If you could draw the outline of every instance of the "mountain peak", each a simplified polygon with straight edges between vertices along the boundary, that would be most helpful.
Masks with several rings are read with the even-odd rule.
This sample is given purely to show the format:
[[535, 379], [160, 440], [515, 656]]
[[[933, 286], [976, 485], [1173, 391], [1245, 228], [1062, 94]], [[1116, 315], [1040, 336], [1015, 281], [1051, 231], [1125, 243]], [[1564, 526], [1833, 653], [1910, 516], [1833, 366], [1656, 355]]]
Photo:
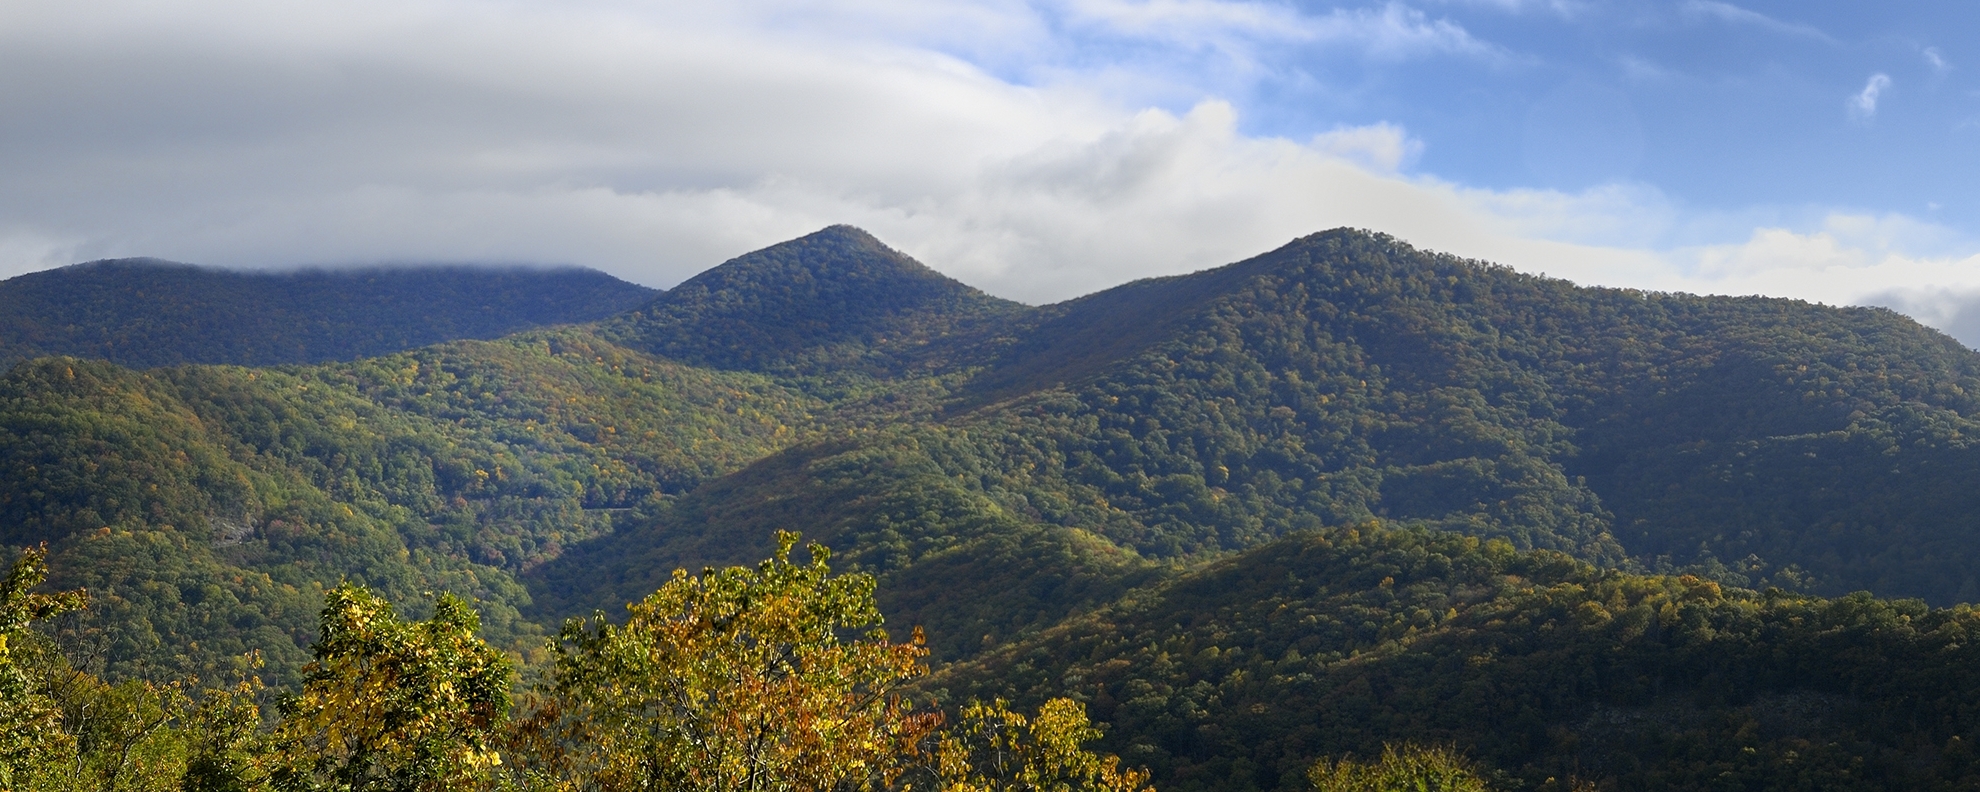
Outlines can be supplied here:
[[994, 297], [954, 280], [889, 247], [865, 231], [849, 225], [834, 225], [814, 233], [740, 256], [689, 279], [640, 310], [608, 324], [607, 332], [622, 342], [686, 362], [724, 368], [758, 370], [809, 370], [824, 362], [891, 371], [910, 364], [911, 350], [962, 332], [988, 318], [1024, 311], [1024, 306]]
[[[705, 294], [726, 293], [741, 297], [781, 302], [794, 306], [812, 299], [836, 297], [844, 290], [881, 287], [905, 287], [922, 296], [963, 293], [976, 291], [891, 248], [867, 232], [851, 225], [834, 225], [801, 237], [740, 256], [685, 281], [657, 302], [686, 302]], [[769, 292], [752, 287], [779, 286]]]

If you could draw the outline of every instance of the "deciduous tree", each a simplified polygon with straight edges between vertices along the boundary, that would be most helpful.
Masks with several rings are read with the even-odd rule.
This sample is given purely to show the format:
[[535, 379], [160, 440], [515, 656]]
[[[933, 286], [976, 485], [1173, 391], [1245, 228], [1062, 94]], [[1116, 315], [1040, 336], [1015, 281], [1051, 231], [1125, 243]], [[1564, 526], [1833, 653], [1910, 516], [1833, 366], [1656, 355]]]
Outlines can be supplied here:
[[28, 786], [29, 777], [64, 753], [73, 753], [74, 743], [60, 728], [60, 707], [43, 691], [29, 665], [33, 653], [49, 651], [28, 628], [32, 623], [87, 606], [87, 594], [81, 590], [46, 595], [32, 591], [47, 577], [46, 546], [27, 549], [18, 556], [5, 580], [0, 582], [0, 788], [11, 789]]
[[[895, 644], [881, 628], [869, 574], [831, 574], [828, 549], [813, 543], [810, 564], [792, 563], [788, 557], [799, 536], [780, 531], [777, 554], [755, 568], [733, 567], [692, 576], [681, 570], [644, 601], [631, 605], [625, 625], [613, 625], [603, 616], [567, 622], [561, 633], [553, 681], [565, 730], [575, 747], [567, 765], [586, 788], [613, 790], [819, 790], [889, 784], [907, 767], [917, 744], [939, 724], [939, 714], [916, 712], [901, 694], [903, 685], [925, 672], [921, 637]], [[864, 628], [865, 634], [846, 641], [841, 633]]]
[[1084, 705], [1071, 699], [1057, 698], [1044, 702], [1035, 718], [1029, 718], [1009, 708], [1006, 701], [974, 702], [963, 708], [957, 725], [941, 734], [935, 753], [942, 792], [1153, 792], [1147, 771], [1120, 768], [1118, 757], [1085, 750], [1084, 745], [1102, 734], [1089, 720]]
[[1491, 788], [1471, 763], [1452, 748], [1405, 745], [1386, 745], [1380, 759], [1364, 762], [1346, 758], [1320, 761], [1309, 767], [1308, 778], [1317, 792], [1489, 792]]
[[476, 636], [480, 618], [462, 599], [441, 594], [431, 619], [418, 623], [399, 618], [390, 604], [362, 587], [346, 583], [327, 593], [321, 629], [301, 694], [284, 704], [272, 774], [277, 788], [287, 790], [454, 790], [470, 786], [502, 761], [492, 742], [510, 707], [511, 662]]

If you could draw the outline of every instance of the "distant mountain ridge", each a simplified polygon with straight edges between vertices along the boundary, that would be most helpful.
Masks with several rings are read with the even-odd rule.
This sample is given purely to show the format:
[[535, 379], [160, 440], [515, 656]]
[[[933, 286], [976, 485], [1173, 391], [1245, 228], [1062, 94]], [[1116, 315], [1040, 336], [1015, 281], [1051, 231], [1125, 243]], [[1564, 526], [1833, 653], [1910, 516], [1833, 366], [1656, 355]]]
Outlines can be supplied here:
[[[1975, 490], [1960, 483], [1979, 472], [1980, 354], [1886, 309], [1833, 308], [1779, 299], [1702, 297], [1590, 288], [1412, 248], [1392, 238], [1340, 229], [1310, 236], [1248, 261], [1189, 275], [1137, 282], [1058, 305], [1007, 313], [989, 341], [955, 355], [967, 372], [935, 392], [940, 420], [906, 423], [858, 444], [796, 445], [738, 477], [678, 500], [671, 516], [540, 569], [549, 592], [596, 585], [598, 594], [553, 602], [605, 604], [651, 586], [666, 568], [759, 557], [770, 530], [802, 515], [820, 536], [881, 567], [913, 567], [914, 551], [886, 562], [857, 548], [952, 536], [960, 512], [1052, 530], [1079, 529], [1156, 559], [1250, 548], [1289, 530], [1384, 518], [1570, 552], [1593, 561], [1703, 570], [1731, 584], [1796, 586], [1837, 594], [1861, 588], [1948, 604], [1975, 587], [1971, 565], [1980, 559]], [[821, 489], [816, 471], [865, 459], [851, 483]], [[875, 523], [898, 523], [899, 540], [871, 535]], [[1850, 476], [1880, 485], [1850, 489]]]
[[1612, 789], [1743, 788], [1946, 788], [1980, 773], [1980, 688], [1971, 684], [1980, 622], [1980, 594], [1980, 354], [1888, 310], [1591, 288], [1416, 248], [1385, 235], [1336, 228], [1222, 268], [1133, 283], [1048, 307], [1003, 302], [939, 274], [856, 229], [838, 226], [736, 258], [628, 311], [590, 322], [300, 367], [174, 366], [141, 371], [63, 356], [30, 361], [0, 377], [0, 540], [51, 544], [55, 585], [89, 587], [96, 608], [82, 630], [118, 678], [210, 670], [258, 647], [276, 685], [293, 682], [322, 590], [349, 578], [411, 604], [432, 590], [472, 597], [490, 639], [529, 658], [561, 618], [642, 598], [675, 570], [761, 560], [779, 528], [828, 544], [836, 567], [873, 573], [889, 630], [923, 627], [937, 667], [930, 694], [1085, 697], [1127, 762], [1149, 764], [1163, 790], [1301, 789], [1306, 763], [1400, 739], [1454, 744], [1544, 790], [1586, 771]]
[[347, 360], [458, 339], [497, 337], [533, 327], [598, 320], [650, 301], [658, 292], [592, 270], [429, 266], [283, 272], [250, 272], [210, 269], [154, 259], [115, 259], [87, 263], [0, 280], [0, 366], [47, 354], [105, 359], [133, 367], [204, 363], [271, 365]]

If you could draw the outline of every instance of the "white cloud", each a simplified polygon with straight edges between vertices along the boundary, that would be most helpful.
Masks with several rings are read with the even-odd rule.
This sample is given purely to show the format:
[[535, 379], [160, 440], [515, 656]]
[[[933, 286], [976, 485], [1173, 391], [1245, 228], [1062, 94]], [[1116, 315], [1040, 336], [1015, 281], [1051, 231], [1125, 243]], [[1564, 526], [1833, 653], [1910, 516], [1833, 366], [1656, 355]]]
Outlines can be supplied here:
[[1953, 68], [1936, 47], [1926, 47], [1921, 50], [1921, 56], [1936, 73], [1943, 74], [1949, 71]]
[[1250, 37], [1273, 39], [1302, 37], [1308, 25], [1307, 18], [1292, 6], [1254, 2], [1225, 2], [1218, 0], [1069, 0], [1063, 4], [1066, 14], [1078, 23], [1101, 26], [1118, 36], [1186, 43], [1194, 43], [1212, 37], [1235, 34]]
[[1333, 8], [1322, 14], [1307, 14], [1288, 4], [1223, 0], [1064, 0], [1063, 12], [1073, 24], [1108, 37], [1155, 42], [1187, 48], [1212, 48], [1238, 61], [1252, 61], [1254, 45], [1259, 42], [1316, 46], [1391, 60], [1441, 55], [1501, 60], [1511, 57], [1504, 50], [1478, 39], [1449, 19], [1435, 19], [1398, 1], [1365, 8]]
[[1642, 82], [1666, 80], [1673, 76], [1673, 71], [1651, 60], [1632, 54], [1623, 54], [1616, 60], [1623, 75], [1630, 80]]
[[1753, 27], [1782, 35], [1807, 38], [1831, 43], [1835, 40], [1820, 29], [1804, 24], [1785, 22], [1755, 11], [1731, 4], [1714, 0], [1688, 0], [1680, 7], [1682, 13], [1688, 17], [1712, 19], [1725, 23]]
[[1305, 28], [1314, 41], [1336, 44], [1356, 44], [1379, 57], [1402, 58], [1428, 53], [1449, 53], [1497, 60], [1511, 57], [1508, 52], [1475, 38], [1459, 25], [1444, 19], [1431, 20], [1423, 12], [1392, 1], [1379, 9], [1336, 9], [1325, 16], [1312, 19]]
[[1425, 145], [1393, 122], [1344, 127], [1298, 139], [1246, 134], [1231, 103], [1211, 97], [1156, 110], [1087, 71], [1026, 82], [942, 53], [974, 28], [1006, 37], [985, 63], [1053, 53], [1055, 13], [1186, 48], [1223, 37], [1269, 37], [1376, 57], [1502, 56], [1455, 25], [1398, 4], [1309, 16], [1258, 2], [1078, 0], [1050, 8], [1002, 0], [938, 4], [887, 1], [828, 7], [778, 0], [731, 4], [471, 3], [466, 0], [348, 0], [333, 7], [293, 0], [108, 1], [90, 4], [0, 4], [0, 270], [6, 275], [99, 256], [148, 255], [239, 267], [421, 260], [577, 263], [665, 287], [728, 257], [839, 222], [860, 225], [937, 268], [998, 294], [1041, 303], [1127, 281], [1228, 263], [1322, 229], [1348, 225], [1392, 233], [1415, 244], [1590, 283], [1722, 293], [1769, 293], [1845, 302], [1897, 288], [1953, 290], [1980, 285], [1980, 268], [1943, 229], [1901, 217], [1830, 216], [1807, 228], [1740, 217], [1709, 219], [1739, 243], [1677, 247], [1669, 240], [1698, 238], [1699, 215], [1645, 184], [1605, 183], [1578, 192], [1476, 189], [1411, 172]]
[[0, 267], [0, 271], [8, 275], [57, 267], [76, 262], [80, 259], [81, 240], [55, 238], [32, 228], [0, 229]]
[[[1393, 124], [1332, 130], [1305, 144], [1240, 135], [1230, 106], [1212, 100], [1181, 116], [1116, 103], [1073, 81], [1017, 86], [928, 48], [765, 23], [796, 6], [776, 3], [703, 9], [602, 3], [473, 5], [460, 0], [355, 0], [332, 9], [295, 0], [205, 0], [195, 12], [136, 1], [63, 8], [42, 4], [0, 6], [0, 98], [13, 122], [0, 127], [0, 217], [17, 227], [0, 250], [0, 272], [13, 273], [55, 264], [61, 256], [155, 255], [215, 265], [260, 266], [431, 259], [577, 262], [664, 287], [732, 254], [836, 222], [857, 222], [995, 290], [1033, 300], [1056, 299], [1137, 276], [1218, 264], [1335, 224], [1389, 225], [1348, 194], [1415, 189], [1379, 176], [1406, 166], [1422, 146]], [[1140, 36], [1219, 26], [1257, 36], [1284, 22], [1299, 41], [1350, 45], [1377, 56], [1487, 50], [1457, 27], [1399, 5], [1301, 18], [1279, 6], [1182, 0], [1151, 3], [1091, 2], [1078, 6]], [[890, 17], [906, 39], [959, 20], [1003, 30], [1032, 31], [1038, 11], [980, 3], [941, 15], [855, 7], [819, 24], [830, 30]]]
[[1881, 95], [1892, 86], [1892, 80], [1887, 74], [1875, 73], [1868, 79], [1864, 88], [1849, 98], [1847, 105], [1851, 117], [1860, 120], [1868, 120], [1875, 117]]
[[[1836, 213], [1824, 217], [1817, 229], [1801, 231], [1778, 227], [1757, 227], [1745, 242], [1684, 248], [1670, 254], [1682, 267], [1675, 272], [1677, 288], [1705, 293], [1786, 295], [1838, 304], [1860, 303], [1868, 297], [1897, 290], [1921, 293], [1964, 288], [1980, 282], [1980, 256], [1959, 251], [1971, 248], [1949, 229], [1900, 215], [1878, 216]], [[1920, 253], [1916, 251], [1948, 251], [1941, 253]]]
[[1422, 153], [1425, 144], [1413, 138], [1400, 126], [1384, 122], [1372, 125], [1355, 127], [1339, 127], [1315, 136], [1310, 144], [1313, 149], [1344, 158], [1365, 168], [1379, 172], [1396, 172], [1414, 163]]
[[1448, 4], [1456, 4], [1485, 7], [1512, 14], [1520, 14], [1536, 10], [1542, 10], [1561, 17], [1571, 17], [1586, 10], [1590, 4], [1577, 0], [1442, 0]]

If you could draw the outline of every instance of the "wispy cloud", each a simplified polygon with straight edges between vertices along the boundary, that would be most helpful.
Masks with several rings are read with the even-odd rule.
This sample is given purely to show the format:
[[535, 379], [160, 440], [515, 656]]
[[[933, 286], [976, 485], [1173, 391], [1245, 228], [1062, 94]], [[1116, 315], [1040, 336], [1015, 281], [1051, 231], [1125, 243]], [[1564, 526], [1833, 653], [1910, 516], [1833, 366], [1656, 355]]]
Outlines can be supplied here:
[[1072, 0], [1064, 6], [1072, 20], [1090, 26], [1100, 26], [1110, 35], [1176, 44], [1216, 44], [1238, 37], [1265, 41], [1298, 42], [1350, 48], [1375, 57], [1396, 59], [1427, 55], [1449, 54], [1497, 58], [1507, 54], [1500, 48], [1475, 38], [1463, 27], [1447, 19], [1433, 19], [1421, 11], [1395, 1], [1376, 8], [1334, 8], [1323, 14], [1307, 14], [1285, 4], [1220, 0]]
[[1127, 37], [1182, 42], [1233, 35], [1270, 39], [1299, 38], [1307, 18], [1291, 6], [1267, 3], [1218, 0], [1070, 0], [1063, 5], [1067, 15], [1078, 22], [1102, 26], [1111, 34]]
[[1688, 0], [1679, 8], [1686, 17], [1710, 19], [1732, 24], [1754, 27], [1783, 35], [1808, 38], [1833, 43], [1834, 39], [1826, 33], [1810, 25], [1786, 22], [1733, 4], [1711, 0]]
[[1508, 55], [1504, 50], [1473, 37], [1466, 29], [1446, 19], [1430, 19], [1423, 12], [1398, 3], [1390, 3], [1379, 9], [1336, 10], [1309, 23], [1310, 34], [1317, 40], [1338, 44], [1358, 44], [1375, 56], [1398, 58], [1430, 53], [1469, 55], [1496, 59]]
[[1926, 47], [1921, 50], [1921, 56], [1936, 73], [1943, 74], [1949, 72], [1952, 68], [1951, 64], [1947, 61], [1936, 47]]
[[1662, 80], [1672, 77], [1672, 71], [1655, 62], [1633, 54], [1623, 54], [1616, 61], [1623, 75], [1632, 80], [1643, 81]]
[[1892, 86], [1892, 80], [1887, 74], [1877, 73], [1869, 77], [1863, 89], [1850, 97], [1847, 102], [1847, 108], [1852, 118], [1865, 122], [1875, 117], [1882, 94]]
[[1454, 4], [1489, 8], [1503, 12], [1515, 14], [1522, 14], [1535, 11], [1550, 13], [1564, 18], [1571, 17], [1588, 9], [1589, 3], [1578, 0], [1442, 0], [1447, 4]]

